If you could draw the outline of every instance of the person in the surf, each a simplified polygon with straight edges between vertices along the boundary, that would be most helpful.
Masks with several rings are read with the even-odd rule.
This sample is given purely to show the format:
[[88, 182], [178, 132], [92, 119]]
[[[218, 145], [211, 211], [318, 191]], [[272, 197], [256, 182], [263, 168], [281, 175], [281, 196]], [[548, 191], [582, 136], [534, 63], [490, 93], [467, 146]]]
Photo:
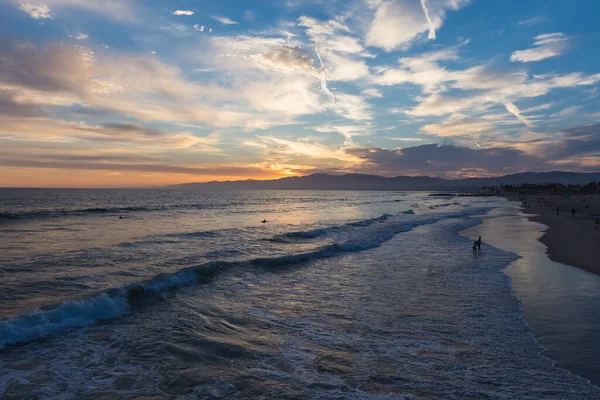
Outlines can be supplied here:
[[473, 253], [474, 255], [477, 254], [477, 249], [478, 241], [475, 241], [473, 244]]
[[477, 249], [480, 253], [481, 249], [482, 239], [480, 235], [478, 239], [476, 242], [477, 246]]
[[262, 223], [267, 223], [268, 222], [265, 218], [262, 222], [261, 220]]

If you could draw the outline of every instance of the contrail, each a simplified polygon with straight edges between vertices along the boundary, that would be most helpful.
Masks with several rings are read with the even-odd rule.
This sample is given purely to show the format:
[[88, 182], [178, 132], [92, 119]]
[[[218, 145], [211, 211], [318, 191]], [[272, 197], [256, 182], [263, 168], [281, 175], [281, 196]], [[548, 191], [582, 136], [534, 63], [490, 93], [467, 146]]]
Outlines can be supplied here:
[[424, 12], [426, 18], [430, 27], [430, 29], [428, 37], [430, 39], [436, 39], [436, 34], [434, 25], [429, 15], [425, 0], [420, 0], [421, 2], [422, 8]]
[[326, 71], [321, 57], [316, 45], [315, 46], [315, 52], [318, 58], [321, 65], [322, 70], [320, 79], [321, 81], [321, 90], [329, 96], [331, 101], [335, 103], [335, 98], [334, 94], [330, 91], [327, 85], [326, 75]]
[[521, 114], [519, 109], [518, 108], [515, 104], [510, 102], [507, 102], [504, 104], [507, 111], [512, 114], [521, 122], [525, 125], [529, 127], [533, 126], [532, 125], [530, 121], [524, 116]]

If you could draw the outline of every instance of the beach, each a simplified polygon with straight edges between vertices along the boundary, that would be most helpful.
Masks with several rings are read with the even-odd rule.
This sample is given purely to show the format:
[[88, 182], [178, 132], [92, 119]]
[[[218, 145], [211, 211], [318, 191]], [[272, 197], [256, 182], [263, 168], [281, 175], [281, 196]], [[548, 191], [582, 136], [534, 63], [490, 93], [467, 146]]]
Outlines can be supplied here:
[[[600, 274], [600, 228], [595, 223], [595, 216], [600, 213], [600, 196], [572, 196], [568, 198], [557, 195], [521, 195], [514, 193], [506, 193], [506, 197], [513, 201], [527, 201], [529, 205], [523, 205], [523, 212], [529, 215], [530, 220], [544, 224], [549, 227], [539, 240], [546, 245], [549, 258], [554, 261], [581, 268], [596, 274]], [[575, 217], [570, 213], [575, 208]], [[559, 212], [557, 215], [557, 207], [559, 207]]]
[[496, 208], [484, 215], [475, 217], [482, 222], [460, 233], [474, 240], [481, 236], [484, 243], [511, 253], [518, 254], [519, 258], [502, 271], [510, 278], [511, 285], [522, 306], [523, 316], [532, 329], [536, 339], [544, 348], [544, 355], [557, 362], [557, 365], [586, 378], [596, 385], [600, 384], [600, 349], [597, 344], [600, 339], [600, 276], [582, 269], [550, 260], [546, 251], [547, 246], [539, 240], [548, 227], [540, 222], [531, 221], [518, 204], [514, 203], [505, 203], [505, 207]]

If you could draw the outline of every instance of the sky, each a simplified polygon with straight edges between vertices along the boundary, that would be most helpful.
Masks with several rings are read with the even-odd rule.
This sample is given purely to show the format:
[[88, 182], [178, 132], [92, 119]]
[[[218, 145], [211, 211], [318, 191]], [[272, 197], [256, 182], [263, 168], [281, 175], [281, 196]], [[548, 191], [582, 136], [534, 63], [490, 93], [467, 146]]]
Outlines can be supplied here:
[[597, 23], [600, 2], [593, 0], [532, 0], [517, 2], [494, 0], [261, 0], [0, 0], [0, 187], [143, 187], [216, 180], [267, 179], [316, 173], [364, 173], [388, 176], [425, 175], [452, 178], [501, 175], [526, 171], [600, 171], [600, 29]]

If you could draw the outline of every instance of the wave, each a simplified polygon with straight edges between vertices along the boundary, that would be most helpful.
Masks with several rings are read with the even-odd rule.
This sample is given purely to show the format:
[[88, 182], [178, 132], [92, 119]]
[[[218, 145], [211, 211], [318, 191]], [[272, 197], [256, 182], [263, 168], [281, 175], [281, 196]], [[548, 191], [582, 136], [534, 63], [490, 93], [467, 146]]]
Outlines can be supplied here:
[[162, 211], [166, 209], [166, 207], [129, 206], [127, 207], [90, 208], [83, 209], [61, 210], [37, 210], [8, 213], [10, 212], [0, 213], [0, 220], [17, 220], [30, 219], [51, 218], [67, 216], [78, 216], [94, 214], [107, 214], [116, 213], [139, 212]]
[[357, 221], [341, 225], [324, 228], [319, 228], [307, 231], [296, 231], [283, 234], [270, 239], [270, 241], [281, 242], [288, 242], [292, 240], [305, 239], [312, 239], [321, 237], [334, 232], [341, 231], [350, 227], [366, 227], [379, 222], [384, 222], [394, 215], [388, 214], [384, 214], [379, 217]]
[[[6, 212], [0, 213], [0, 221], [7, 221], [62, 217], [101, 214], [124, 214], [132, 212], [154, 212], [174, 210], [205, 210], [233, 208], [237, 206], [262, 205], [266, 205], [264, 197], [258, 199], [245, 199], [242, 201], [231, 201], [226, 203], [218, 202], [188, 203], [157, 205], [124, 206], [108, 207], [97, 207], [77, 209], [47, 209], [27, 211]], [[302, 204], [327, 201], [325, 202], [330, 202], [344, 200], [335, 198], [329, 199], [309, 198], [279, 199], [269, 199], [269, 203], [277, 202], [283, 204], [290, 202], [301, 202]], [[265, 210], [245, 210], [244, 213], [263, 213]]]
[[[417, 226], [433, 223], [443, 218], [439, 216], [412, 222], [393, 221], [380, 227], [366, 237], [362, 236], [357, 238], [327, 245], [312, 251], [269, 258], [259, 258], [242, 261], [213, 261], [202, 265], [189, 267], [173, 273], [160, 274], [152, 279], [131, 284], [96, 295], [86, 299], [70, 300], [54, 306], [36, 310], [0, 321], [0, 349], [13, 344], [23, 343], [53, 335], [76, 328], [92, 325], [99, 321], [114, 319], [131, 312], [133, 306], [144, 304], [142, 300], [158, 295], [163, 295], [179, 288], [197, 283], [205, 284], [213, 281], [218, 274], [233, 267], [245, 266], [269, 268], [293, 265], [349, 252], [358, 252], [378, 247], [398, 234], [412, 229]], [[385, 214], [369, 221], [373, 224], [378, 221], [386, 221], [391, 217]]]

